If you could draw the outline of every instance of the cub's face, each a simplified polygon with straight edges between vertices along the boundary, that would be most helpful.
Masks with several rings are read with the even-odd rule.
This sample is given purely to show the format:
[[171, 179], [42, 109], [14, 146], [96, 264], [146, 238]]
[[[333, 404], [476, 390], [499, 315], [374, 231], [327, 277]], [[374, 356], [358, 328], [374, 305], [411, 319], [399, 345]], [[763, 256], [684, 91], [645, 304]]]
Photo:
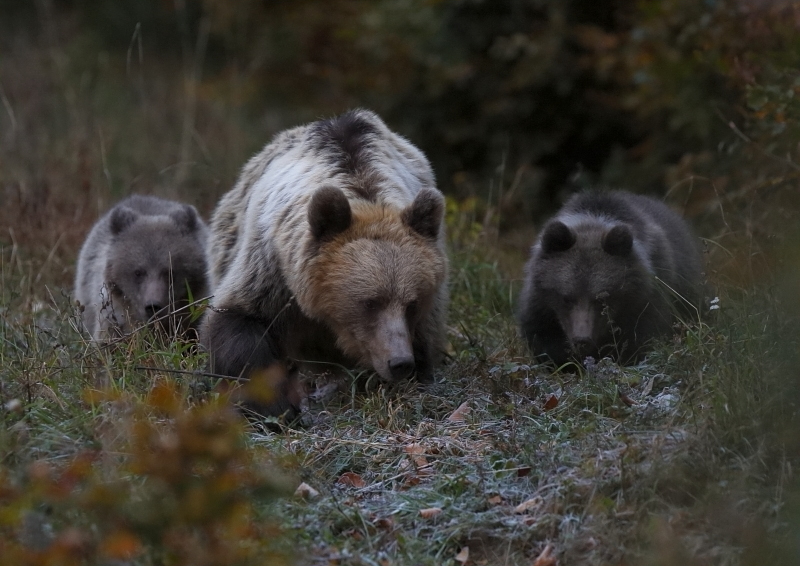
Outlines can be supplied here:
[[187, 286], [195, 300], [202, 298], [206, 293], [206, 272], [205, 245], [198, 223], [186, 224], [186, 219], [179, 216], [145, 216], [134, 213], [131, 217], [112, 225], [113, 239], [106, 267], [105, 280], [115, 305], [121, 305], [129, 322], [142, 324], [151, 321], [174, 323], [186, 319], [190, 313], [187, 307], [175, 314], [175, 311], [189, 304]]
[[638, 313], [643, 309], [642, 298], [647, 296], [650, 282], [645, 270], [634, 253], [632, 235], [628, 226], [609, 227], [601, 225], [587, 227], [569, 228], [561, 222], [554, 222], [546, 227], [539, 245], [541, 254], [536, 273], [536, 285], [543, 301], [554, 313], [572, 349], [579, 357], [613, 355], [622, 344], [616, 343], [621, 337], [615, 328], [630, 323], [631, 313]]
[[416, 330], [431, 310], [440, 287], [446, 279], [446, 261], [437, 244], [443, 211], [442, 197], [438, 192], [424, 191], [407, 210], [401, 212], [370, 206], [352, 209], [343, 194], [336, 189], [321, 189], [312, 200], [309, 211], [309, 219], [317, 248], [312, 265], [311, 290], [306, 308], [309, 314], [325, 322], [337, 336], [337, 345], [344, 353], [364, 366], [373, 368], [384, 380], [397, 380], [409, 377], [415, 372], [414, 339]]

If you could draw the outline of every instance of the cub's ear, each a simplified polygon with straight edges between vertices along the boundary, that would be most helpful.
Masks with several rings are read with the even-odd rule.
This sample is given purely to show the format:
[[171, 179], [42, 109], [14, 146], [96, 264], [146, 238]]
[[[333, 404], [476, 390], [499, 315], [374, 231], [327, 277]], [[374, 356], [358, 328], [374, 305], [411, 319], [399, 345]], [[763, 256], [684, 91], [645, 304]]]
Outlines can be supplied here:
[[555, 253], [569, 250], [575, 243], [576, 237], [572, 230], [561, 221], [556, 220], [549, 223], [543, 231], [541, 239], [543, 252], [548, 253]]
[[311, 199], [308, 210], [308, 220], [313, 236], [320, 241], [329, 240], [347, 229], [352, 221], [352, 215], [350, 205], [344, 193], [337, 188], [330, 186], [324, 186], [316, 191]]
[[419, 192], [410, 206], [404, 211], [402, 216], [404, 223], [416, 232], [424, 237], [431, 239], [436, 239], [439, 233], [444, 212], [444, 199], [440, 192], [429, 189], [424, 189]]
[[138, 213], [134, 210], [125, 206], [117, 207], [112, 211], [110, 218], [110, 224], [109, 224], [112, 235], [118, 235], [132, 224], [138, 216]]
[[603, 250], [608, 254], [622, 257], [631, 253], [633, 241], [633, 236], [629, 227], [623, 224], [619, 224], [610, 229], [605, 235], [602, 244]]
[[197, 229], [199, 218], [197, 211], [194, 206], [186, 204], [188, 205], [183, 205], [178, 209], [170, 213], [170, 216], [176, 224], [183, 232], [188, 233], [194, 232]]

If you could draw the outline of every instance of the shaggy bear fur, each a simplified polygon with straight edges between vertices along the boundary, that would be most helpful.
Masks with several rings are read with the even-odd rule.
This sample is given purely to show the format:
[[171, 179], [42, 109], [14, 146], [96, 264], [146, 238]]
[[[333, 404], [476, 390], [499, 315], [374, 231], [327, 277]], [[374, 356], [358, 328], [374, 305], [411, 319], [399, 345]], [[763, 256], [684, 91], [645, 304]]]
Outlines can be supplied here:
[[547, 355], [557, 364], [565, 363], [571, 356], [581, 361], [588, 356], [596, 358], [607, 356], [626, 362], [640, 359], [645, 351], [644, 345], [652, 338], [668, 333], [678, 313], [697, 319], [703, 296], [703, 264], [698, 242], [683, 219], [657, 199], [624, 192], [585, 192], [573, 196], [557, 214], [545, 224], [533, 248], [527, 265], [519, 312], [521, 330], [535, 356]]
[[[213, 216], [210, 272], [215, 291], [214, 305], [201, 327], [201, 342], [208, 348], [213, 373], [236, 377], [252, 377], [277, 362], [321, 362], [329, 365], [373, 369], [386, 381], [416, 376], [428, 380], [444, 346], [444, 321], [447, 303], [447, 264], [443, 221], [444, 201], [425, 156], [413, 145], [388, 129], [378, 116], [363, 109], [282, 132], [246, 165], [235, 187], [222, 197]], [[295, 411], [298, 399], [286, 395], [297, 388], [283, 383], [271, 403], [262, 404], [260, 412], [272, 414]]]
[[134, 195], [120, 202], [102, 217], [91, 230], [79, 254], [74, 295], [83, 307], [83, 323], [94, 340], [107, 340], [122, 335], [151, 320], [168, 321], [185, 330], [189, 312], [187, 287], [195, 301], [208, 294], [206, 250], [208, 229], [193, 206], [150, 196]]

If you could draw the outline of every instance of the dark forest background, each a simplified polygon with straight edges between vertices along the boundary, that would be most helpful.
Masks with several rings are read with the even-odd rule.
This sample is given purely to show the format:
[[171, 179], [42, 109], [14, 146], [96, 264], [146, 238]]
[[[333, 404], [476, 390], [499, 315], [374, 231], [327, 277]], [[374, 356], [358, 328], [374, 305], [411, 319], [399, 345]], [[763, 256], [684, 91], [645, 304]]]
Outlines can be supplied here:
[[94, 219], [111, 202], [130, 192], [154, 192], [191, 200], [208, 213], [220, 195], [230, 187], [243, 163], [281, 129], [358, 106], [370, 107], [430, 155], [442, 190], [497, 228], [511, 245], [524, 250], [538, 221], [574, 191], [587, 186], [607, 186], [660, 195], [691, 217], [702, 234], [717, 240], [742, 229], [761, 242], [773, 237], [771, 226], [796, 221], [800, 76], [800, 10], [794, 2], [747, 0], [669, 0], [650, 2], [611, 0], [246, 0], [0, 1], [0, 85], [4, 108], [0, 112], [0, 180], [4, 200], [19, 205], [8, 222], [15, 223], [28, 212], [27, 229], [45, 215], [41, 210], [59, 202], [76, 210], [64, 233]]

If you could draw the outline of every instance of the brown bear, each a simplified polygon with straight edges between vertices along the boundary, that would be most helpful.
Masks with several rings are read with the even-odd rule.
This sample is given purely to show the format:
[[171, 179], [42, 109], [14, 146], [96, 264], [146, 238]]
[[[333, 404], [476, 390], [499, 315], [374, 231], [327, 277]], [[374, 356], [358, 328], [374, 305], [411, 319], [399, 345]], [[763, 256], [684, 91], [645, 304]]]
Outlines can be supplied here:
[[546, 223], [532, 248], [520, 301], [519, 318], [521, 330], [535, 356], [547, 356], [560, 366], [571, 357], [581, 361], [590, 356], [596, 359], [606, 356], [625, 362], [641, 360], [648, 340], [668, 333], [677, 315], [682, 313], [697, 320], [703, 297], [703, 262], [698, 242], [683, 219], [661, 202], [653, 198], [620, 191], [606, 192], [590, 191], [574, 195], [555, 216]]
[[[209, 352], [212, 373], [249, 379], [278, 363], [290, 368], [305, 362], [374, 370], [383, 380], [400, 380], [412, 376], [427, 380], [444, 349], [444, 323], [448, 298], [443, 196], [437, 189], [432, 171], [426, 157], [407, 140], [392, 132], [375, 113], [361, 109], [282, 132], [245, 166], [235, 187], [221, 198], [211, 222], [210, 271], [215, 293], [213, 304], [201, 327], [201, 341]], [[274, 415], [296, 413], [298, 400], [292, 377], [277, 386], [273, 403], [258, 407], [259, 412]]]
[[150, 196], [134, 195], [120, 202], [98, 220], [90, 232], [79, 254], [75, 284], [74, 297], [84, 308], [82, 316], [83, 323], [93, 339], [103, 341], [119, 337], [150, 321], [174, 323], [173, 328], [184, 330], [189, 327], [189, 299], [198, 300], [208, 295], [206, 250], [208, 229], [193, 206]]

